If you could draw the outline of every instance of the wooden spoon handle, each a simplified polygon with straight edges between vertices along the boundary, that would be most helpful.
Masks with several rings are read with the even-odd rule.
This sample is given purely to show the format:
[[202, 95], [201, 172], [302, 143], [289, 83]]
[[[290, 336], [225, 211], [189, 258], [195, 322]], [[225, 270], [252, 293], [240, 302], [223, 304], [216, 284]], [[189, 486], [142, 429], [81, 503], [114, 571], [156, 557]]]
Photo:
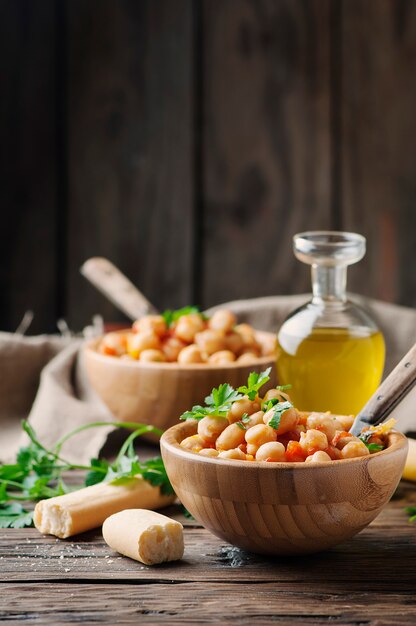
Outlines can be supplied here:
[[408, 352], [380, 386], [357, 416], [350, 432], [355, 435], [360, 433], [361, 429], [369, 425], [375, 425], [385, 420], [393, 410], [403, 399], [413, 387], [416, 383], [416, 343]]
[[95, 257], [86, 261], [80, 269], [81, 273], [118, 308], [133, 320], [137, 319], [148, 313], [157, 313], [157, 310], [146, 298], [111, 262], [104, 258]]

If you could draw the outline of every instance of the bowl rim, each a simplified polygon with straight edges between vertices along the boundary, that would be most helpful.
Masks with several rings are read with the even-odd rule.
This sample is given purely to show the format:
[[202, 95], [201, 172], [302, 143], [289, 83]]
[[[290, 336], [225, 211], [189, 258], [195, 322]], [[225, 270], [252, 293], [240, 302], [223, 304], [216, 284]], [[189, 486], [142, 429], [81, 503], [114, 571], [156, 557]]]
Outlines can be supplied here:
[[303, 471], [307, 470], [314, 467], [319, 468], [327, 468], [345, 466], [348, 464], [356, 464], [365, 463], [374, 458], [383, 455], [389, 454], [403, 448], [408, 448], [408, 440], [405, 434], [393, 429], [389, 434], [389, 444], [387, 448], [369, 455], [345, 459], [331, 460], [331, 462], [306, 463], [302, 462], [297, 463], [291, 462], [272, 462], [250, 461], [235, 459], [219, 459], [215, 457], [202, 456], [197, 453], [182, 448], [175, 433], [185, 426], [195, 422], [195, 427], [198, 423], [194, 420], [187, 420], [172, 426], [164, 432], [160, 440], [161, 451], [164, 448], [178, 457], [182, 457], [185, 460], [211, 464], [219, 466], [237, 466], [255, 469], [261, 469], [265, 471], [287, 470], [296, 467]]
[[[94, 356], [94, 358], [102, 362], [116, 364], [115, 367], [128, 367], [142, 369], [179, 370], [183, 370], [187, 371], [192, 370], [202, 371], [213, 370], [247, 369], [251, 367], [268, 366], [273, 366], [276, 360], [274, 355], [264, 356], [259, 357], [251, 362], [245, 363], [240, 363], [237, 361], [226, 363], [217, 364], [209, 363], [203, 363], [181, 364], [176, 361], [172, 362], [149, 362], [134, 360], [125, 360], [114, 356], [101, 354], [96, 348], [105, 335], [100, 336], [86, 341], [83, 346], [83, 352]], [[276, 333], [254, 329], [256, 334], [261, 334], [267, 336], [276, 336]], [[126, 329], [110, 332], [119, 333], [126, 332]]]

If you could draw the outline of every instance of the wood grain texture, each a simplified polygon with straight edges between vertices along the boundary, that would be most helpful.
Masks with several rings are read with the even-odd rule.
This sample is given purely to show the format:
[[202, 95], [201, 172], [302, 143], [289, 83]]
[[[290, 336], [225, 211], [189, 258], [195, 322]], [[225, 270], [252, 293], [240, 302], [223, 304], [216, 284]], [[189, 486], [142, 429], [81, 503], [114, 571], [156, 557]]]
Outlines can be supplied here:
[[374, 522], [356, 537], [324, 553], [311, 556], [270, 558], [253, 555], [226, 544], [180, 515], [178, 508], [173, 507], [166, 512], [185, 524], [185, 556], [183, 561], [150, 568], [114, 553], [105, 544], [99, 532], [88, 533], [67, 541], [59, 541], [52, 537], [43, 537], [34, 529], [15, 530], [0, 529], [0, 620], [6, 624], [24, 623], [43, 624], [97, 623], [108, 624], [152, 623], [159, 624], [212, 624], [237, 622], [248, 626], [254, 624], [329, 624], [383, 626], [395, 624], [413, 626], [416, 609], [414, 590], [416, 583], [416, 535], [414, 525], [408, 523], [403, 506], [415, 503], [415, 484], [402, 482], [393, 499]]
[[49, 0], [39, 3], [27, 3], [2, 0], [0, 4], [0, 70], [2, 95], [0, 99], [0, 207], [1, 214], [0, 243], [0, 330], [16, 330], [26, 310], [32, 309], [35, 315], [31, 332], [54, 331], [56, 318], [56, 265], [58, 258], [56, 248], [56, 181], [57, 177], [55, 111], [56, 88], [55, 73], [55, 1]]
[[209, 307], [220, 300], [310, 290], [310, 279], [307, 271], [293, 258], [291, 237], [296, 231], [330, 228], [329, 41], [329, 2], [267, 1], [207, 0], [204, 4], [204, 198], [204, 241], [203, 288], [204, 304]]
[[305, 554], [321, 551], [338, 544], [355, 535], [372, 521], [391, 497], [401, 477], [407, 454], [407, 440], [401, 433], [390, 434], [388, 448], [378, 454], [316, 465], [301, 463], [268, 463], [236, 461], [204, 457], [181, 448], [179, 444], [186, 437], [196, 433], [196, 423], [186, 422], [170, 428], [161, 438], [162, 457], [171, 483], [184, 506], [212, 533], [236, 546], [257, 553], [270, 555]]
[[149, 298], [158, 308], [177, 307], [190, 302], [193, 222], [192, 205], [192, 103], [191, 92], [192, 62], [191, 2], [187, 0], [153, 2], [130, 0], [72, 0], [68, 4], [69, 112], [69, 242], [68, 310], [70, 322], [80, 328], [93, 313], [99, 311], [109, 320], [119, 319], [120, 314], [79, 276], [79, 266], [90, 256], [105, 256], [116, 264]]
[[[177, 424], [182, 413], [197, 404], [201, 404], [214, 387], [226, 382], [235, 387], [245, 384], [251, 371], [261, 372], [268, 367], [273, 368], [270, 381], [264, 389], [275, 384], [274, 357], [260, 357], [253, 363], [247, 365], [240, 363], [231, 363], [227, 365], [198, 364], [194, 365], [182, 365], [175, 363], [147, 363], [126, 361], [100, 354], [96, 348], [99, 340], [95, 340], [85, 347], [83, 356], [89, 381], [94, 390], [106, 404], [117, 420], [124, 421], [146, 423], [164, 429]], [[272, 333], [260, 333], [266, 337]]]
[[416, 276], [414, 269], [416, 242], [416, 142], [416, 120], [415, 116], [416, 88], [414, 78], [416, 63], [416, 4], [410, 0], [388, 2], [352, 0], [341, 4], [342, 29], [341, 54], [342, 80], [339, 106], [342, 120], [341, 149], [343, 228], [363, 233], [368, 239], [367, 257], [357, 268], [351, 269], [349, 288], [384, 300], [410, 305], [416, 305]]

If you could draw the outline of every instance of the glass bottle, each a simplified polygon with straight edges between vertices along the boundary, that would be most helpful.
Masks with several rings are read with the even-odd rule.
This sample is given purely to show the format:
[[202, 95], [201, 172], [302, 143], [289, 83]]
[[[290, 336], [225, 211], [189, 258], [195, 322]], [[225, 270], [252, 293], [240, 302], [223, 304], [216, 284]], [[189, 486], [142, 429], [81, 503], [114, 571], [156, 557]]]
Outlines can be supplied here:
[[366, 242], [365, 237], [354, 233], [329, 231], [311, 231], [295, 235], [293, 239], [294, 253], [299, 260], [311, 265], [313, 299], [290, 314], [278, 332], [277, 373], [279, 384], [292, 384], [291, 399], [298, 410], [313, 411], [327, 411], [338, 414], [355, 414], [361, 409], [380, 383], [384, 366], [385, 348], [383, 336], [372, 319], [362, 308], [348, 300], [346, 294], [346, 278], [348, 266], [361, 260], [365, 254]]

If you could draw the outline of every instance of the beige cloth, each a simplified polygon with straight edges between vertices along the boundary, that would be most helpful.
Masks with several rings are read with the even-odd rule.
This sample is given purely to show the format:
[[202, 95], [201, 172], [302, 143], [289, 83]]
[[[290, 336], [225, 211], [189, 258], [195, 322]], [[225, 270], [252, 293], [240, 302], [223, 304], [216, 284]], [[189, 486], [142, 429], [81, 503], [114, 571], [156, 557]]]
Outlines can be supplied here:
[[[96, 421], [112, 421], [113, 417], [89, 386], [82, 365], [79, 348], [82, 341], [45, 336], [35, 337], [24, 337], [0, 332], [0, 461], [12, 460], [19, 447], [27, 442], [26, 436], [22, 435], [21, 420], [27, 417], [44, 445], [51, 446], [63, 435], [79, 426]], [[410, 309], [359, 297], [353, 297], [367, 308], [385, 335], [387, 348], [386, 372], [389, 372], [416, 340], [416, 311]], [[264, 298], [233, 302], [222, 305], [233, 310], [241, 321], [246, 321], [260, 329], [273, 331], [278, 328], [289, 312], [306, 301], [309, 297], [296, 295]], [[64, 457], [73, 462], [85, 463], [92, 457], [97, 456], [114, 428], [110, 426], [87, 430], [70, 440], [63, 449]], [[409, 394], [409, 400], [400, 417], [400, 427], [406, 431], [416, 431], [416, 395]]]

